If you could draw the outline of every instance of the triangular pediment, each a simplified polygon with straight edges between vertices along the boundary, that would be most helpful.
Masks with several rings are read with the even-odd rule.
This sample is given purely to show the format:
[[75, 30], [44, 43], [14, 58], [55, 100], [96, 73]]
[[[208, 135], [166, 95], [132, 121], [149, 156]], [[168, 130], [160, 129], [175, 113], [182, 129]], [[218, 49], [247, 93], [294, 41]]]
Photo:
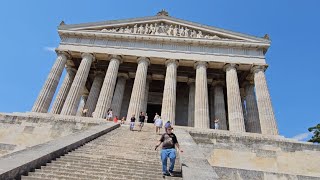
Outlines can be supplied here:
[[59, 31], [67, 30], [70, 31], [80, 31], [105, 33], [128, 34], [142, 35], [155, 36], [163, 36], [183, 38], [201, 39], [216, 40], [231, 40], [236, 41], [259, 42], [269, 43], [268, 39], [247, 35], [214, 27], [191, 22], [167, 16], [152, 16], [150, 17], [138, 18], [122, 20], [107, 21], [94, 23], [77, 24], [73, 25], [67, 25], [63, 24], [59, 26]]

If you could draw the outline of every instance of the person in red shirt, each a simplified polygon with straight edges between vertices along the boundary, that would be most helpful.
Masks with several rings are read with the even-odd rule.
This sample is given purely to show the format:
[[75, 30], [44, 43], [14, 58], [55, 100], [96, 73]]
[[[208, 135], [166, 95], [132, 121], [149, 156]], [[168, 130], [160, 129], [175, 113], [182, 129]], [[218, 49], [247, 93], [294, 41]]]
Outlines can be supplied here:
[[116, 123], [118, 122], [118, 117], [116, 115], [113, 120], [115, 124]]

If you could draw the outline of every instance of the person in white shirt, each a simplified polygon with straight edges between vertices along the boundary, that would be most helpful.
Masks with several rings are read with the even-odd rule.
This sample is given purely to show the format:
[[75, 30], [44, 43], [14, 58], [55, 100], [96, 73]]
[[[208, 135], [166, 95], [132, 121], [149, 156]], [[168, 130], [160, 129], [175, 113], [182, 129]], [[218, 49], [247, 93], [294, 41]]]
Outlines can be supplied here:
[[160, 116], [157, 116], [159, 117], [155, 120], [154, 124], [156, 128], [156, 134], [160, 134], [160, 128], [162, 128], [163, 124], [163, 122]]

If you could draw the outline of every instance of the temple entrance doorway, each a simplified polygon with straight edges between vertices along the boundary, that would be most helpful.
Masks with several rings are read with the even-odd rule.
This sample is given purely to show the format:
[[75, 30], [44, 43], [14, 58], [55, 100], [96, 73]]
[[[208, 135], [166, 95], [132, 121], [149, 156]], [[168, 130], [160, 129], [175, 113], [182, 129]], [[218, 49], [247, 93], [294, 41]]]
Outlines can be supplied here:
[[147, 104], [147, 109], [148, 119], [147, 123], [153, 123], [153, 120], [155, 116], [155, 113], [158, 113], [161, 117], [161, 106], [162, 108], [161, 104]]

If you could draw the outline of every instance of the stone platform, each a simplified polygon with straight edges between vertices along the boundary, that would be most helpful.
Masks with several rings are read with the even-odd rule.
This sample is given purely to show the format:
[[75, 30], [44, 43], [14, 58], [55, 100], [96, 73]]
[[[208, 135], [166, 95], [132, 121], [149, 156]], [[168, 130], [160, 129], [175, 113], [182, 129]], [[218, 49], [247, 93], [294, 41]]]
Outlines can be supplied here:
[[215, 130], [207, 130], [191, 128], [183, 128], [189, 131], [190, 134], [199, 147], [210, 164], [219, 177], [219, 179], [243, 179], [247, 180], [256, 179], [280, 179], [284, 180], [295, 179], [320, 179], [320, 173], [319, 169], [320, 165], [320, 146], [311, 143], [301, 142], [279, 136], [267, 136], [259, 134], [249, 133], [234, 133], [229, 131]]
[[92, 127], [97, 125], [106, 123], [106, 121], [102, 119], [97, 119], [81, 117], [73, 116], [66, 116], [50, 114], [40, 113], [0, 113], [0, 157], [7, 154], [40, 144], [56, 139], [60, 137], [66, 136], [76, 132], [86, 130]]

